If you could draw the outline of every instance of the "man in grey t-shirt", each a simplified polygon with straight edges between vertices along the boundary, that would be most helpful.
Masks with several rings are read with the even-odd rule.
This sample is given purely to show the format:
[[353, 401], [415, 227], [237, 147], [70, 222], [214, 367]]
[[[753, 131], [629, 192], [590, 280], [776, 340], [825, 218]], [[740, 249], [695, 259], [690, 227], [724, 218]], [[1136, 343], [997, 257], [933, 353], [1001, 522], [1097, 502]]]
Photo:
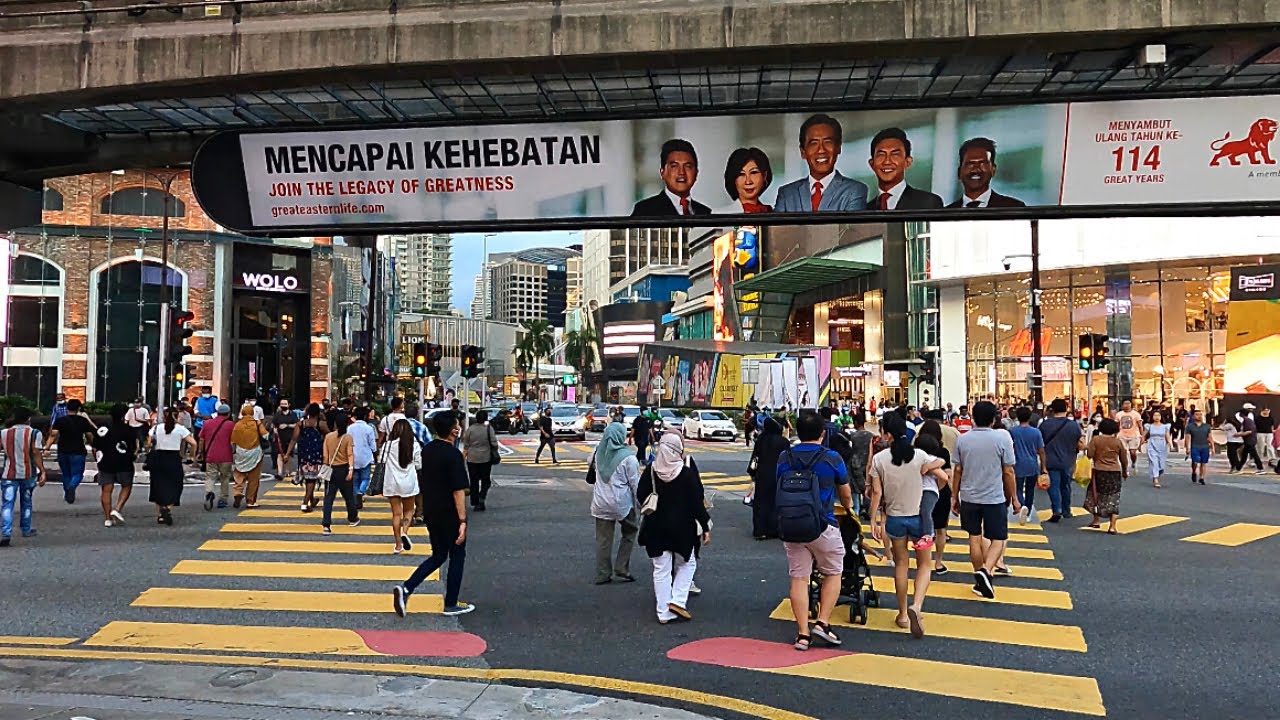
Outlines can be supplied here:
[[1203, 412], [1195, 409], [1185, 431], [1189, 442], [1189, 455], [1191, 462], [1192, 483], [1198, 482], [1203, 485], [1205, 484], [1205, 476], [1212, 449], [1212, 442], [1211, 438], [1212, 426], [1204, 420]]
[[1015, 514], [1021, 511], [1021, 505], [1016, 497], [1014, 472], [1015, 454], [1012, 439], [1007, 431], [991, 429], [999, 414], [993, 403], [983, 401], [975, 404], [971, 411], [975, 428], [958, 439], [953, 464], [953, 510], [959, 514], [962, 528], [969, 534], [970, 557], [975, 576], [974, 593], [989, 599], [995, 596], [991, 578], [1002, 557], [1008, 537], [1007, 503], [1011, 500]]

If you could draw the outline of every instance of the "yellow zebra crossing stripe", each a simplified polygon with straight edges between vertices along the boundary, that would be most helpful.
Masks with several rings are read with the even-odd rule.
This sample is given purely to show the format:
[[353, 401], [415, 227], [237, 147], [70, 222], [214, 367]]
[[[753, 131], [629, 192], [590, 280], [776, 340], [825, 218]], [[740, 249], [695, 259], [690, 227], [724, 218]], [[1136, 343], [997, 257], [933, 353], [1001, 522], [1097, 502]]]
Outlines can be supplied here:
[[[1182, 522], [1190, 519], [1186, 517], [1155, 514], [1142, 514], [1129, 517], [1120, 517], [1117, 522], [1117, 534], [1131, 534]], [[1093, 532], [1106, 532], [1108, 525], [1105, 518], [1101, 523], [1099, 528], [1083, 527], [1082, 530]]]
[[[1058, 581], [1064, 581], [1064, 576], [1058, 568], [1049, 567], [1011, 564], [1007, 566], [1011, 571], [1014, 577], [1039, 580]], [[873, 567], [888, 567], [887, 561], [868, 556], [868, 563]], [[966, 563], [963, 568], [948, 568], [952, 572], [970, 572], [970, 565]], [[916, 568], [916, 563], [912, 556], [909, 567]], [[940, 576], [934, 573], [934, 578], [941, 579], [951, 575]]]
[[[1071, 610], [1073, 606], [1069, 593], [1064, 591], [1009, 587], [997, 584], [995, 588], [995, 600], [990, 600], [974, 593], [972, 584], [939, 581], [930, 583], [927, 594], [931, 598], [941, 598], [1013, 605]], [[876, 575], [872, 577], [872, 586], [876, 591], [892, 595], [895, 589], [894, 578]], [[915, 586], [912, 581], [908, 587]]]
[[1250, 523], [1237, 523], [1185, 538], [1181, 541], [1218, 545], [1229, 547], [1236, 547], [1271, 537], [1280, 533], [1280, 526]]
[[[225, 533], [258, 534], [296, 534], [321, 535], [322, 529], [318, 522], [314, 524], [290, 523], [234, 523], [226, 523], [219, 531]], [[364, 525], [350, 527], [336, 517], [331, 529], [333, 536], [381, 537], [393, 543], [390, 526]]]
[[[148, 588], [131, 603], [133, 607], [311, 612], [342, 613], [392, 613], [390, 593], [355, 593], [320, 591], [237, 590], [210, 588], [158, 588]], [[443, 595], [415, 594], [408, 611], [413, 614], [437, 614], [443, 611]]]
[[[386, 543], [329, 541], [231, 540], [214, 539], [205, 542], [197, 549], [201, 551], [226, 552], [249, 552], [317, 554], [381, 555], [392, 556], [393, 541], [388, 536]], [[424, 538], [422, 542], [415, 542], [413, 549], [404, 553], [416, 556], [429, 555], [432, 550]]]
[[[347, 580], [398, 582], [405, 580], [413, 570], [413, 565], [383, 565], [361, 564], [229, 561], [183, 560], [170, 570], [170, 574], [181, 575], [236, 577]], [[436, 581], [439, 577], [438, 571], [427, 579]]]

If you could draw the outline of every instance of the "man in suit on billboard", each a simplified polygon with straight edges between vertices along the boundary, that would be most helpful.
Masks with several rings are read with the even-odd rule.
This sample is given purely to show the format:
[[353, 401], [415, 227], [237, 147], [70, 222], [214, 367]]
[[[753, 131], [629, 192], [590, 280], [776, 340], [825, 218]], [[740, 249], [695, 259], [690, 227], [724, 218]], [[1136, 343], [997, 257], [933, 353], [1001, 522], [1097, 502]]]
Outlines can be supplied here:
[[979, 137], [965, 141], [960, 147], [958, 176], [963, 188], [963, 194], [961, 198], [947, 207], [952, 208], [1000, 208], [1025, 207], [1025, 203], [1015, 198], [997, 193], [991, 189], [990, 184], [997, 170], [995, 142], [987, 138]]
[[687, 140], [671, 139], [662, 144], [660, 174], [664, 183], [664, 191], [635, 203], [631, 217], [666, 217], [673, 216], [706, 215], [711, 212], [709, 207], [692, 199], [690, 194], [698, 174], [698, 163], [695, 149]]
[[868, 164], [876, 175], [879, 193], [870, 204], [870, 210], [901, 210], [941, 209], [944, 205], [942, 199], [936, 194], [909, 186], [905, 180], [905, 172], [913, 163], [911, 143], [903, 129], [894, 127], [880, 130], [871, 141], [871, 156]]
[[810, 116], [802, 125], [799, 134], [800, 156], [805, 159], [809, 172], [807, 177], [782, 186], [779, 190], [774, 210], [778, 212], [853, 212], [866, 210], [868, 189], [863, 183], [843, 176], [834, 169], [842, 146], [842, 128], [837, 120], [824, 114]]

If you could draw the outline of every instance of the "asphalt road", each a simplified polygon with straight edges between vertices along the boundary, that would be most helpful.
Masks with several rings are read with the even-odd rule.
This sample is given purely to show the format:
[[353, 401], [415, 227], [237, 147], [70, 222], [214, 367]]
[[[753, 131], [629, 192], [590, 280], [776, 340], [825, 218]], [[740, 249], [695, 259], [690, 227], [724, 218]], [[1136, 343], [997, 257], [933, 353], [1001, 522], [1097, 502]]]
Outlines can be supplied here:
[[[824, 719], [851, 715], [956, 717], [986, 715], [1026, 718], [1081, 717], [1080, 711], [1117, 717], [1200, 718], [1231, 708], [1230, 717], [1270, 717], [1280, 702], [1269, 659], [1280, 634], [1270, 620], [1280, 614], [1280, 573], [1274, 560], [1280, 534], [1234, 546], [1182, 540], [1244, 522], [1280, 528], [1280, 476], [1211, 476], [1208, 487], [1191, 486], [1179, 461], [1159, 491], [1137, 478], [1124, 488], [1122, 514], [1144, 528], [1116, 536], [1081, 531], [1085, 518], [1012, 530], [1027, 539], [1011, 545], [1042, 557], [1009, 559], [1016, 576], [999, 582], [997, 602], [976, 601], [967, 591], [966, 557], [947, 553], [950, 590], [934, 591], [925, 606], [926, 639], [917, 642], [900, 633], [846, 628], [844, 655], [799, 654], [780, 646], [793, 640], [793, 624], [769, 618], [786, 595], [786, 560], [777, 542], [754, 542], [740, 490], [714, 491], [714, 539], [701, 558], [696, 579], [704, 594], [692, 601], [693, 622], [663, 626], [656, 623], [647, 560], [639, 549], [632, 558], [635, 584], [592, 585], [593, 529], [584, 474], [591, 443], [560, 443], [560, 466], [530, 464], [535, 444], [505, 437], [511, 452], [498, 467], [487, 513], [473, 515], [463, 599], [477, 604], [477, 612], [457, 619], [418, 613], [403, 621], [390, 614], [389, 581], [170, 574], [182, 561], [277, 562], [306, 567], [352, 563], [413, 567], [416, 557], [390, 555], [390, 536], [320, 537], [276, 532], [228, 533], [227, 522], [318, 526], [316, 515], [278, 518], [236, 517], [231, 510], [205, 513], [193, 488], [173, 528], [157, 526], [140, 485], [124, 528], [103, 529], [90, 486], [71, 507], [49, 486], [37, 494], [37, 536], [0, 550], [9, 599], [0, 608], [1, 635], [86, 639], [113, 622], [435, 631], [478, 635], [488, 646], [481, 655], [430, 659], [432, 666], [548, 670], [704, 691]], [[261, 610], [234, 600], [225, 607], [197, 607], [222, 590], [360, 593], [311, 610]], [[365, 541], [386, 546], [382, 555], [201, 550], [208, 540]], [[740, 443], [690, 444], [709, 486], [741, 487], [748, 455]], [[165, 600], [169, 607], [139, 607], [138, 600], [157, 589], [203, 589], [206, 598]], [[704, 711], [674, 691], [660, 703]], [[379, 663], [380, 656], [343, 655], [343, 662]], [[1241, 529], [1208, 540], [1238, 541]], [[443, 591], [431, 582], [419, 594]]]

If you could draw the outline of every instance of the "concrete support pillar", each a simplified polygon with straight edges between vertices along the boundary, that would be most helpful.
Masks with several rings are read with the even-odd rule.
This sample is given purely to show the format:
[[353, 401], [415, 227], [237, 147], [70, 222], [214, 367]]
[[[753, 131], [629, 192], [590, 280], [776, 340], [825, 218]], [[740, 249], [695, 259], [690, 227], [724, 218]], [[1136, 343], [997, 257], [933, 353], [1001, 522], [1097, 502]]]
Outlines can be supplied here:
[[17, 228], [35, 226], [41, 224], [42, 196], [41, 191], [5, 182], [0, 180], [0, 232], [6, 232]]

